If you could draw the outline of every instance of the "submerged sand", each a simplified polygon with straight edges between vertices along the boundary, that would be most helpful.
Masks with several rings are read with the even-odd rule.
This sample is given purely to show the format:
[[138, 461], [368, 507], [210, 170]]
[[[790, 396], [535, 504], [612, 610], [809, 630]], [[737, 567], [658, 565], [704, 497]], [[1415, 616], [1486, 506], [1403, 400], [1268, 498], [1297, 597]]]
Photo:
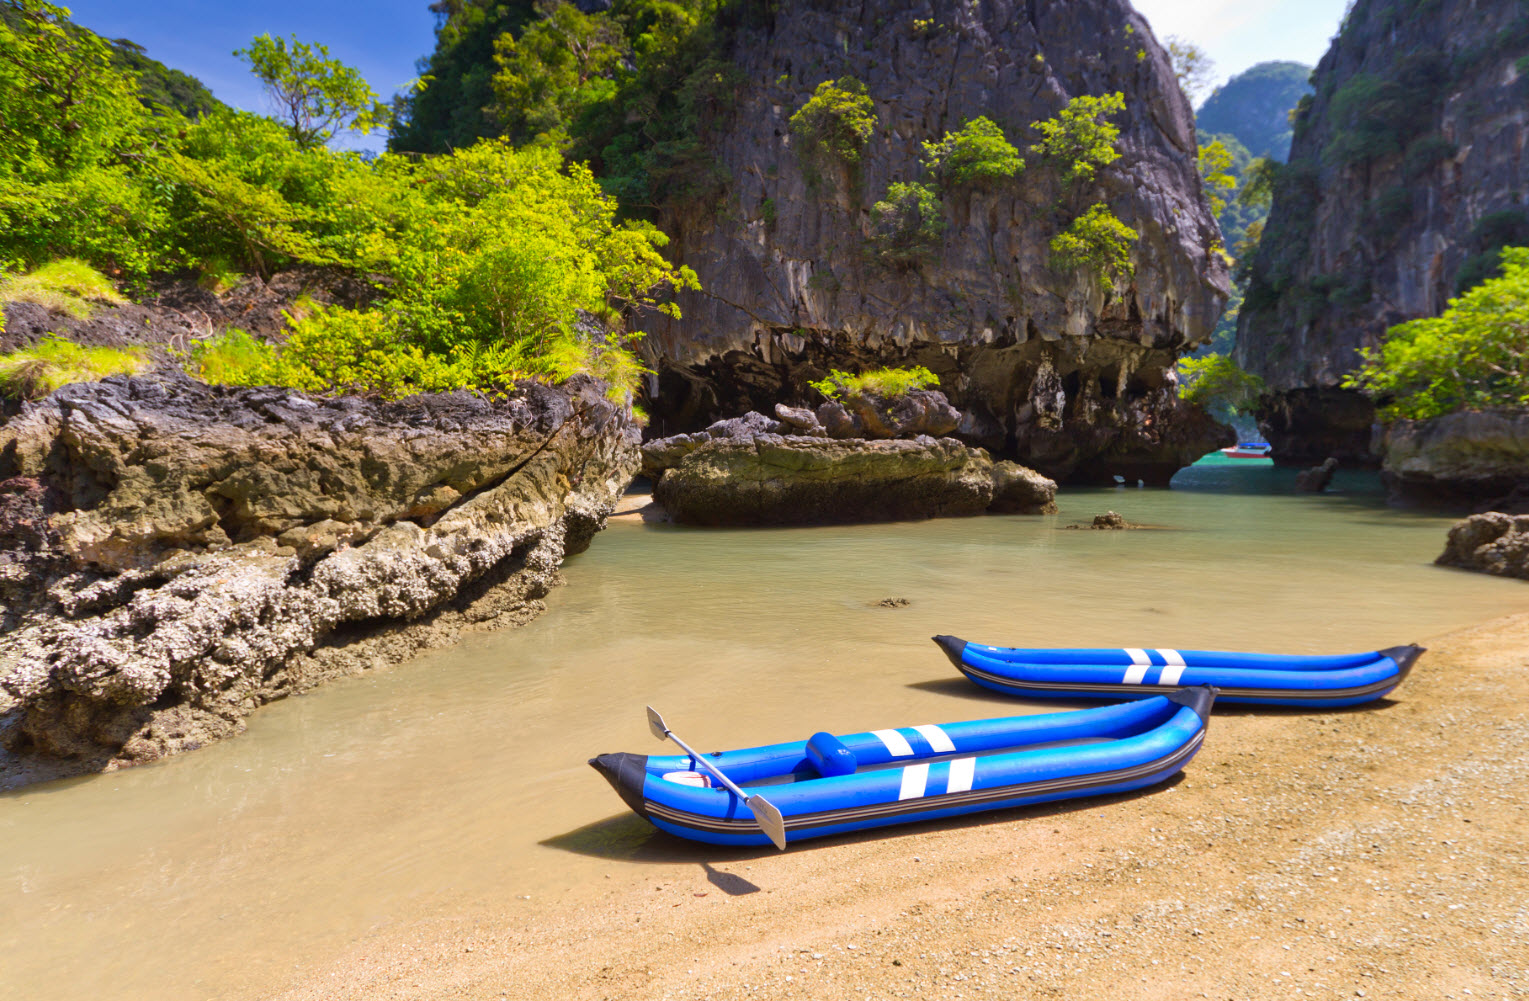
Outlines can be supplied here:
[[1430, 651], [1391, 701], [1327, 712], [1227, 707], [1215, 713], [1204, 748], [1180, 780], [1153, 790], [793, 846], [790, 851], [720, 851], [651, 832], [611, 797], [611, 818], [556, 840], [563, 849], [611, 858], [603, 878], [550, 900], [511, 898], [461, 918], [396, 922], [323, 968], [303, 970], [287, 999], [926, 998], [1506, 998], [1529, 994], [1529, 615], [1519, 615], [1426, 641]]

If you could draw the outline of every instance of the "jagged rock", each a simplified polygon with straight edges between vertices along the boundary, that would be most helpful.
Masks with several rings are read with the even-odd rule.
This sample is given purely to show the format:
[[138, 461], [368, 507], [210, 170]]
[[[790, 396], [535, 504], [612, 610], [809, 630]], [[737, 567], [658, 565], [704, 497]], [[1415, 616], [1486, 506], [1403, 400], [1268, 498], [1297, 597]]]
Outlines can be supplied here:
[[812, 436], [827, 436], [828, 433], [823, 424], [812, 410], [805, 408], [796, 408], [777, 403], [774, 409], [779, 420], [790, 428], [790, 433]]
[[1473, 515], [1456, 523], [1449, 531], [1446, 547], [1435, 563], [1502, 576], [1529, 579], [1529, 516], [1491, 512]]
[[1130, 527], [1123, 516], [1113, 511], [1108, 511], [1094, 517], [1090, 527], [1097, 530], [1122, 530]]
[[[1447, 0], [1402, 9], [1390, 0], [1357, 0], [1312, 76], [1315, 94], [1294, 119], [1294, 138], [1256, 255], [1236, 340], [1236, 355], [1243, 367], [1263, 378], [1276, 402], [1260, 409], [1260, 424], [1279, 461], [1305, 465], [1334, 454], [1347, 465], [1369, 453], [1367, 403], [1339, 387], [1344, 376], [1358, 366], [1360, 350], [1377, 346], [1388, 328], [1407, 320], [1440, 314], [1465, 278], [1480, 280], [1483, 254], [1506, 240], [1516, 245], [1529, 238], [1529, 214], [1522, 201], [1529, 184], [1529, 119], [1524, 113], [1529, 77], [1524, 71], [1529, 45], [1521, 4]], [[1373, 110], [1380, 99], [1406, 111], [1396, 114]], [[1309, 390], [1286, 407], [1278, 398]]]
[[928, 390], [913, 390], [889, 399], [872, 393], [850, 394], [843, 402], [860, 434], [855, 436], [880, 439], [915, 437], [919, 435], [943, 437], [956, 430], [961, 424], [962, 415], [950, 404], [942, 392]]
[[874, 607], [887, 608], [897, 608], [908, 607], [911, 603], [910, 599], [898, 597], [890, 597], [881, 599], [873, 603]]
[[392, 403], [318, 398], [276, 389], [226, 390], [180, 381], [117, 378], [69, 387], [25, 408], [0, 433], [0, 539], [9, 545], [0, 564], [6, 631], [0, 635], [0, 727], [9, 754], [0, 757], [0, 788], [51, 765], [55, 774], [140, 762], [238, 732], [246, 715], [269, 700], [448, 639], [475, 623], [513, 624], [535, 616], [563, 558], [586, 547], [638, 466], [637, 433], [628, 413], [603, 399], [600, 385], [582, 377], [558, 389], [522, 382], [509, 400], [493, 402], [467, 394], [426, 395]]
[[[658, 218], [681, 262], [698, 270], [705, 294], [681, 293], [682, 318], [649, 316], [642, 351], [656, 374], [657, 391], [648, 402], [656, 428], [690, 432], [723, 415], [800, 400], [827, 371], [924, 364], [973, 426], [968, 442], [994, 448], [1056, 479], [1106, 483], [1116, 474], [1160, 484], [1231, 435], [1176, 400], [1171, 369], [1178, 355], [1210, 338], [1229, 288], [1217, 226], [1204, 200], [1196, 168], [1193, 112], [1148, 24], [1123, 0], [1048, 3], [899, 0], [870, 4], [831, 1], [787, 6], [742, 31], [731, 54], [742, 78], [736, 115], [709, 145], [728, 181], [713, 212], [671, 205]], [[1053, 116], [1074, 96], [1123, 91], [1121, 158], [1103, 172], [1091, 193], [1141, 236], [1132, 246], [1133, 278], [1113, 289], [1086, 273], [1054, 270], [1049, 263], [1063, 189], [1055, 171], [1028, 153], [1026, 170], [1014, 181], [963, 188], [944, 197], [944, 238], [916, 268], [888, 267], [861, 240], [867, 210], [893, 183], [920, 176], [924, 143], [981, 115], [1000, 123], [1022, 151], [1034, 140], [1029, 124]], [[830, 166], [812, 185], [788, 121], [820, 82], [843, 76], [864, 81], [880, 122], [852, 174]], [[876, 429], [843, 430], [819, 413], [831, 436], [874, 436]]]
[[1007, 460], [994, 463], [995, 496], [988, 510], [993, 513], [1051, 514], [1056, 513], [1055, 499], [1057, 483], [1033, 470]]
[[1388, 426], [1380, 439], [1384, 462], [1382, 476], [1395, 502], [1461, 506], [1467, 509], [1479, 502], [1509, 497], [1529, 486], [1529, 409], [1501, 409], [1485, 411], [1464, 411], [1425, 421], [1398, 421]]
[[825, 428], [828, 436], [837, 439], [848, 439], [865, 437], [864, 429], [858, 418], [842, 403], [837, 401], [828, 401], [818, 407], [816, 413], [818, 420]]
[[1300, 492], [1320, 493], [1325, 491], [1330, 484], [1339, 466], [1337, 457], [1329, 457], [1322, 464], [1303, 471], [1297, 474], [1295, 482], [1295, 489]]

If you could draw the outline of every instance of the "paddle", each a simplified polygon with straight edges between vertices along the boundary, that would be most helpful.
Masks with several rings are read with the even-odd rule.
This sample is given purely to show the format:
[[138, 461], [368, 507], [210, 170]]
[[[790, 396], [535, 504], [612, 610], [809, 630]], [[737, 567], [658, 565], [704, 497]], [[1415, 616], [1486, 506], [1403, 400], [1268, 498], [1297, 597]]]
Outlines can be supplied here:
[[783, 817], [778, 809], [761, 795], [748, 795], [717, 768], [670, 730], [659, 713], [650, 706], [646, 710], [651, 732], [660, 740], [671, 739], [688, 753], [694, 762], [703, 768], [750, 808], [759, 827], [779, 849], [784, 850], [786, 843]]

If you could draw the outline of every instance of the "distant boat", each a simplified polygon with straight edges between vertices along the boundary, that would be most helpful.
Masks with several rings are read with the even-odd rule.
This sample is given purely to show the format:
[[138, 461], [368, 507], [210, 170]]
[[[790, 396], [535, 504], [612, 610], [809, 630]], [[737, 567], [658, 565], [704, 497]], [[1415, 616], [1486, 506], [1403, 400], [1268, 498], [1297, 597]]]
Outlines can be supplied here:
[[960, 672], [980, 686], [1016, 696], [1126, 699], [1147, 697], [1185, 685], [1215, 685], [1220, 702], [1323, 707], [1354, 705], [1382, 698], [1401, 683], [1425, 649], [1414, 645], [1346, 655], [1315, 656], [1162, 649], [1023, 649], [978, 645], [944, 634], [933, 638]]
[[1272, 446], [1265, 442], [1242, 442], [1232, 447], [1221, 449], [1221, 453], [1228, 458], [1239, 459], [1248, 459], [1267, 458], [1271, 456]]

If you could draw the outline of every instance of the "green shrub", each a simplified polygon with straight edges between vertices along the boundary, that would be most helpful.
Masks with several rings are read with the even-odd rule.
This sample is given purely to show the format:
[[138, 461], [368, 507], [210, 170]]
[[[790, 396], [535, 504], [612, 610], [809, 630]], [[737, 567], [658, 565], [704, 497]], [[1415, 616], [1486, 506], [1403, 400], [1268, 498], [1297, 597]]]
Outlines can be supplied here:
[[1213, 215], [1220, 216], [1228, 203], [1228, 197], [1237, 187], [1238, 182], [1234, 174], [1234, 155], [1225, 143], [1218, 139], [1201, 145], [1197, 154], [1197, 163], [1204, 191]]
[[1121, 130], [1106, 119], [1125, 110], [1124, 94], [1118, 92], [1102, 96], [1083, 95], [1074, 98], [1053, 118], [1033, 123], [1032, 127], [1041, 133], [1041, 141], [1031, 147], [1032, 151], [1044, 157], [1058, 169], [1064, 182], [1068, 184], [1091, 182], [1099, 169], [1112, 163], [1122, 155], [1114, 148]]
[[871, 211], [871, 245], [876, 256], [885, 263], [897, 267], [907, 267], [918, 263], [939, 247], [940, 239], [945, 227], [941, 203], [935, 190], [928, 185], [898, 182], [890, 185], [885, 199], [874, 204]]
[[39, 399], [68, 384], [98, 380], [112, 375], [135, 374], [144, 370], [149, 364], [146, 348], [83, 347], [56, 335], [49, 335], [36, 345], [0, 356], [0, 392], [9, 397], [30, 400]]
[[972, 120], [955, 133], [947, 132], [940, 142], [923, 142], [925, 167], [946, 188], [1005, 180], [1023, 170], [1025, 165], [1017, 148], [1008, 141], [1001, 127], [983, 115]]
[[1129, 276], [1134, 272], [1130, 257], [1130, 245], [1138, 239], [1138, 233], [1113, 215], [1107, 206], [1101, 203], [1092, 206], [1063, 232], [1050, 241], [1052, 267], [1059, 271], [1090, 270], [1112, 282]]
[[1176, 365], [1179, 382], [1179, 398], [1203, 407], [1221, 419], [1227, 420], [1247, 410], [1264, 390], [1264, 383], [1258, 376], [1245, 372], [1229, 356], [1214, 353], [1195, 358], [1181, 358]]
[[834, 369], [826, 378], [809, 383], [810, 387], [831, 400], [869, 394], [892, 399], [914, 390], [920, 390], [939, 385], [939, 378], [924, 366], [914, 366], [903, 368], [885, 368], [872, 370], [858, 375], [853, 375]]
[[851, 166], [858, 164], [865, 144], [873, 133], [877, 120], [874, 104], [868, 95], [865, 85], [853, 77], [842, 77], [836, 81], [825, 81], [817, 87], [812, 97], [791, 116], [789, 126], [801, 145], [801, 155], [808, 158], [827, 156]]
[[[71, 257], [44, 265], [29, 274], [0, 277], [0, 304], [15, 302], [28, 302], [81, 319], [88, 319], [93, 311], [92, 302], [122, 304], [126, 302], [109, 280], [82, 261]], [[4, 319], [0, 318], [0, 330]]]
[[1362, 365], [1344, 380], [1344, 387], [1361, 389], [1377, 400], [1382, 419], [1425, 419], [1464, 409], [1529, 405], [1529, 247], [1502, 250], [1502, 275], [1483, 282], [1452, 301], [1441, 316], [1410, 321], [1390, 328], [1379, 347], [1361, 351]]

